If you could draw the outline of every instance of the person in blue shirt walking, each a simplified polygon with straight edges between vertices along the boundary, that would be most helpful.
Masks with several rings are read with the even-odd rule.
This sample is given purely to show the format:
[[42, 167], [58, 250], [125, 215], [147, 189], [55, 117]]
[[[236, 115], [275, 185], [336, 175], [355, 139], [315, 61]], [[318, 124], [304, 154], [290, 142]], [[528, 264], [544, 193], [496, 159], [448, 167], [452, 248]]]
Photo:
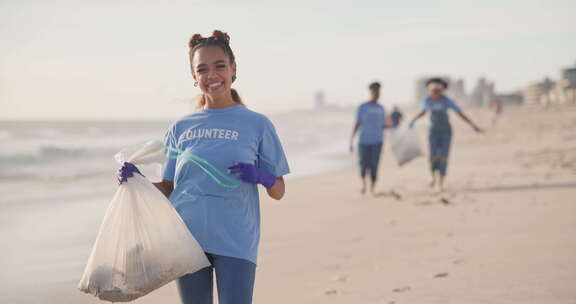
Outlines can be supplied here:
[[360, 172], [362, 183], [361, 193], [364, 194], [366, 191], [366, 176], [369, 171], [371, 181], [370, 190], [373, 195], [375, 194], [375, 186], [377, 179], [379, 162], [383, 144], [384, 134], [384, 128], [389, 127], [386, 122], [386, 115], [384, 107], [378, 102], [380, 95], [380, 89], [381, 85], [377, 82], [374, 82], [369, 85], [370, 96], [370, 100], [361, 104], [357, 109], [356, 120], [352, 133], [350, 144], [350, 151], [353, 152], [354, 140], [355, 135], [359, 130], [358, 149]]
[[416, 121], [422, 117], [429, 111], [430, 115], [431, 126], [429, 132], [429, 143], [430, 165], [432, 177], [430, 186], [435, 187], [438, 183], [439, 190], [444, 192], [444, 181], [447, 171], [448, 159], [452, 137], [452, 128], [449, 121], [448, 111], [449, 109], [455, 112], [477, 132], [483, 132], [475, 123], [470, 120], [453, 100], [444, 95], [444, 91], [449, 86], [446, 82], [440, 78], [431, 78], [426, 84], [429, 94], [422, 102], [421, 112], [411, 121], [410, 126], [412, 128]]
[[[177, 286], [183, 304], [208, 304], [213, 302], [213, 272], [217, 281], [219, 304], [252, 304], [252, 299], [260, 234], [260, 216], [258, 184], [263, 185], [270, 197], [279, 200], [284, 196], [285, 186], [283, 178], [290, 170], [281, 144], [272, 122], [267, 117], [245, 108], [237, 92], [230, 87], [236, 78], [236, 61], [229, 44], [229, 35], [215, 30], [211, 37], [205, 38], [196, 33], [189, 41], [189, 53], [193, 78], [203, 94], [196, 111], [175, 121], [165, 135], [165, 144], [168, 162], [164, 166], [162, 182], [155, 184], [169, 199], [205, 252], [212, 266], [177, 279]], [[218, 183], [216, 178], [208, 175], [197, 162], [188, 161], [191, 154], [197, 159], [201, 159], [223, 174], [230, 174], [225, 180]], [[119, 180], [125, 179], [138, 170], [132, 165], [127, 163], [119, 171]], [[237, 180], [237, 184], [232, 186], [229, 180]]]
[[394, 106], [393, 109], [392, 113], [390, 115], [391, 123], [391, 127], [393, 128], [397, 128], [400, 124], [402, 120], [403, 116], [402, 112], [400, 110], [397, 106]]

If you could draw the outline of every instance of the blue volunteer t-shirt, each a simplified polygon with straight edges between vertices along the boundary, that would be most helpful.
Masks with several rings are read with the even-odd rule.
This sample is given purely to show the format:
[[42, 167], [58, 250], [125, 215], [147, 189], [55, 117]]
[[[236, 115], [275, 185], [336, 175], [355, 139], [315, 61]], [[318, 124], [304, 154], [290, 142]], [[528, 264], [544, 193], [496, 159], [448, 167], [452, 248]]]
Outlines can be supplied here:
[[456, 103], [449, 98], [445, 96], [439, 99], [434, 99], [428, 95], [422, 102], [422, 111], [430, 111], [431, 130], [447, 130], [451, 129], [448, 114], [448, 109], [451, 109], [457, 113], [461, 113], [461, 109], [456, 105]]
[[377, 144], [383, 142], [385, 121], [386, 117], [384, 107], [378, 103], [370, 102], [364, 102], [358, 107], [357, 114], [357, 121], [359, 122], [360, 126], [359, 144]]
[[205, 252], [248, 260], [256, 264], [260, 233], [260, 217], [259, 198], [257, 185], [243, 182], [236, 188], [227, 188], [219, 184], [196, 164], [188, 160], [185, 153], [174, 152], [173, 149], [189, 152], [208, 161], [222, 172], [227, 173], [227, 167], [236, 162], [252, 163], [278, 177], [289, 174], [289, 167], [283, 149], [274, 127], [269, 119], [240, 105], [235, 105], [227, 108], [199, 110], [176, 121], [165, 135], [165, 143], [168, 160], [164, 168], [163, 178], [174, 182], [174, 189], [169, 199]]

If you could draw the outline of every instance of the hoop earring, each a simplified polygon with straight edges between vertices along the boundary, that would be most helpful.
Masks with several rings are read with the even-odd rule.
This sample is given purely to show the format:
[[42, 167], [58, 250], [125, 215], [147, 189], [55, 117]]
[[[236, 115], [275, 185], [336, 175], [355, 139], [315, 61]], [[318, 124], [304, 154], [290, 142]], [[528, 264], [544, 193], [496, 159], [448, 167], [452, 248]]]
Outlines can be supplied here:
[[198, 82], [196, 80], [194, 83], [194, 87], [197, 87], [198, 86]]

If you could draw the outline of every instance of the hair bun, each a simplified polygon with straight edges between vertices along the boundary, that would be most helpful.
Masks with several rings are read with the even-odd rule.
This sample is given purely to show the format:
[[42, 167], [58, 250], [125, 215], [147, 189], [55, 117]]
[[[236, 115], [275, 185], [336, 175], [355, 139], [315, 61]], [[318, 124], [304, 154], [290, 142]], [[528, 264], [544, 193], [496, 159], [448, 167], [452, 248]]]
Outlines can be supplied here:
[[195, 34], [190, 38], [189, 43], [189, 48], [192, 48], [201, 42], [204, 38], [199, 34]]
[[227, 44], [229, 44], [230, 38], [230, 36], [226, 33], [219, 30], [214, 30], [212, 34], [212, 38], [215, 40], [224, 42]]

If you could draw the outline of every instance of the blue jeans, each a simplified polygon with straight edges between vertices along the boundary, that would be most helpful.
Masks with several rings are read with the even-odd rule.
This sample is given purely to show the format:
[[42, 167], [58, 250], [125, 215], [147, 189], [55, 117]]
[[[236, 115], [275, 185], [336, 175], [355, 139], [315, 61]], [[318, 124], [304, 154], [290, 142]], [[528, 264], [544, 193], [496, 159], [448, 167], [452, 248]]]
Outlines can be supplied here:
[[379, 143], [377, 144], [359, 144], [359, 155], [360, 169], [361, 177], [364, 178], [368, 169], [369, 169], [372, 181], [376, 181], [379, 162], [381, 152], [383, 143]]
[[447, 167], [450, 148], [452, 136], [452, 130], [450, 129], [437, 130], [431, 129], [429, 135], [430, 161], [431, 172], [438, 171], [441, 176], [446, 176]]
[[216, 277], [218, 296], [220, 304], [252, 304], [253, 289], [255, 278], [256, 265], [250, 261], [246, 260], [206, 253], [207, 256], [212, 266], [202, 269], [197, 272], [183, 276], [177, 280], [177, 286], [182, 304], [213, 304], [213, 272], [216, 271]]

